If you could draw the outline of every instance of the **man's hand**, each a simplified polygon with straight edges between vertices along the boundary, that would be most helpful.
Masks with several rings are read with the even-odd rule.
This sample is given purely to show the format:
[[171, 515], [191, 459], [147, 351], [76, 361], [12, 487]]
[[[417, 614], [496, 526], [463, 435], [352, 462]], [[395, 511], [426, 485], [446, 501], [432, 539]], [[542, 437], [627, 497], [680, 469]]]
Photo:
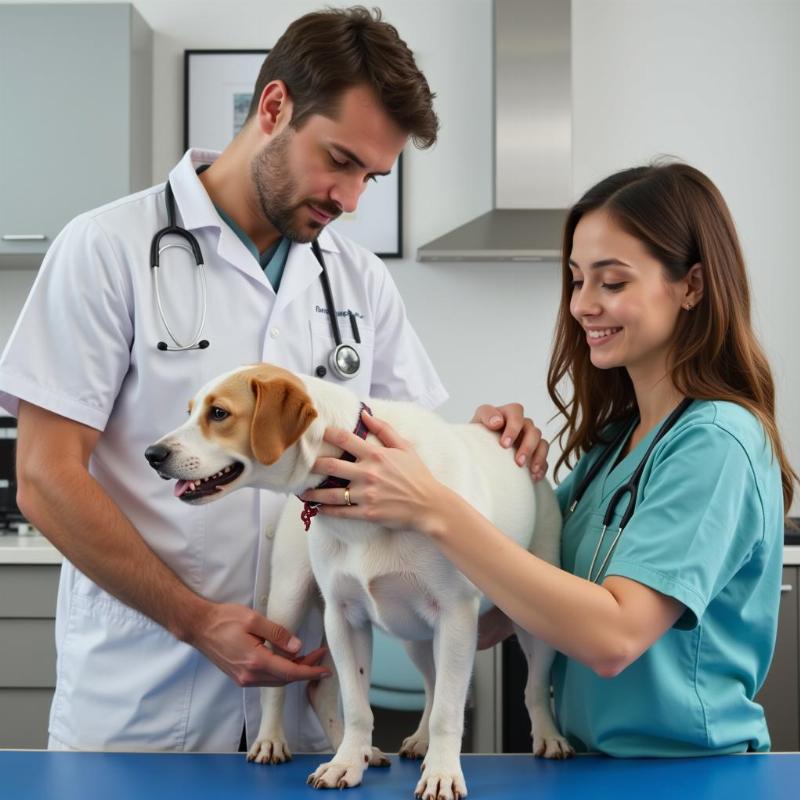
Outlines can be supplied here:
[[503, 447], [509, 447], [513, 444], [516, 452], [515, 459], [520, 467], [528, 466], [534, 480], [538, 481], [546, 475], [547, 469], [546, 459], [549, 446], [548, 442], [542, 438], [542, 433], [529, 418], [525, 417], [523, 406], [515, 402], [501, 406], [482, 405], [477, 408], [471, 421], [479, 423], [490, 430], [500, 432], [500, 442]]
[[477, 650], [481, 650], [488, 649], [501, 642], [514, 633], [513, 624], [511, 620], [498, 607], [494, 606], [479, 618]]
[[281, 686], [294, 681], [317, 680], [330, 676], [331, 672], [318, 664], [328, 650], [319, 648], [303, 656], [296, 655], [302, 644], [292, 633], [253, 610], [242, 605], [209, 603], [204, 614], [199, 620], [189, 643], [198, 649], [240, 686]]

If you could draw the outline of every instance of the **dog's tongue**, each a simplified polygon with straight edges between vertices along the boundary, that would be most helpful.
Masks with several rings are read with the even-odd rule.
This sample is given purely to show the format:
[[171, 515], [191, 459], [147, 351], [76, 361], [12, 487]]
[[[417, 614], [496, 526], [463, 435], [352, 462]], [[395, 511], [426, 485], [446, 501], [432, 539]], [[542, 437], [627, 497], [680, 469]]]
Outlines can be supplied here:
[[188, 489], [190, 481], [186, 480], [178, 480], [174, 488], [174, 496], [180, 498]]

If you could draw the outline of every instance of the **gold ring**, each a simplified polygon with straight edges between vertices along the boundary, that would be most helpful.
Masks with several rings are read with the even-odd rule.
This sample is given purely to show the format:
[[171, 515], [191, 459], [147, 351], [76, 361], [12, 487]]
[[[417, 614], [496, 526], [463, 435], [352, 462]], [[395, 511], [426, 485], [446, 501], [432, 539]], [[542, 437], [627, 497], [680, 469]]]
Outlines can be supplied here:
[[352, 505], [350, 498], [350, 492], [349, 488], [345, 488], [344, 491], [344, 503], [347, 507]]

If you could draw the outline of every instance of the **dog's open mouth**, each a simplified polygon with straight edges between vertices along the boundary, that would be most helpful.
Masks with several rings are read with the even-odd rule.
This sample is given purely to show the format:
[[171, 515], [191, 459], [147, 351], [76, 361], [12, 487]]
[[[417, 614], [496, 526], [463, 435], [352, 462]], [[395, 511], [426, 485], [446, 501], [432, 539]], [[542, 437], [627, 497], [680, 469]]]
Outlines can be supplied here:
[[190, 502], [213, 495], [222, 490], [223, 486], [237, 479], [243, 473], [244, 465], [240, 462], [235, 462], [220, 471], [206, 478], [190, 480], [178, 480], [174, 489], [174, 495], [183, 501]]

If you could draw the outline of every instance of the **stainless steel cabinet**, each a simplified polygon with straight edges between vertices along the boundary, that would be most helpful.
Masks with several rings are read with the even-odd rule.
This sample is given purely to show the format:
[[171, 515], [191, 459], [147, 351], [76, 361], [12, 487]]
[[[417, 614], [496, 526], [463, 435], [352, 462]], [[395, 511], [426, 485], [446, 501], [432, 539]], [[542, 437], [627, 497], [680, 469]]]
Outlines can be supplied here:
[[70, 219], [80, 213], [145, 187], [151, 182], [152, 31], [131, 4], [0, 4], [0, 268], [36, 268], [54, 237]]
[[785, 567], [783, 573], [778, 633], [774, 658], [765, 684], [756, 698], [764, 707], [770, 732], [773, 751], [800, 751], [800, 598], [798, 594], [798, 567]]

